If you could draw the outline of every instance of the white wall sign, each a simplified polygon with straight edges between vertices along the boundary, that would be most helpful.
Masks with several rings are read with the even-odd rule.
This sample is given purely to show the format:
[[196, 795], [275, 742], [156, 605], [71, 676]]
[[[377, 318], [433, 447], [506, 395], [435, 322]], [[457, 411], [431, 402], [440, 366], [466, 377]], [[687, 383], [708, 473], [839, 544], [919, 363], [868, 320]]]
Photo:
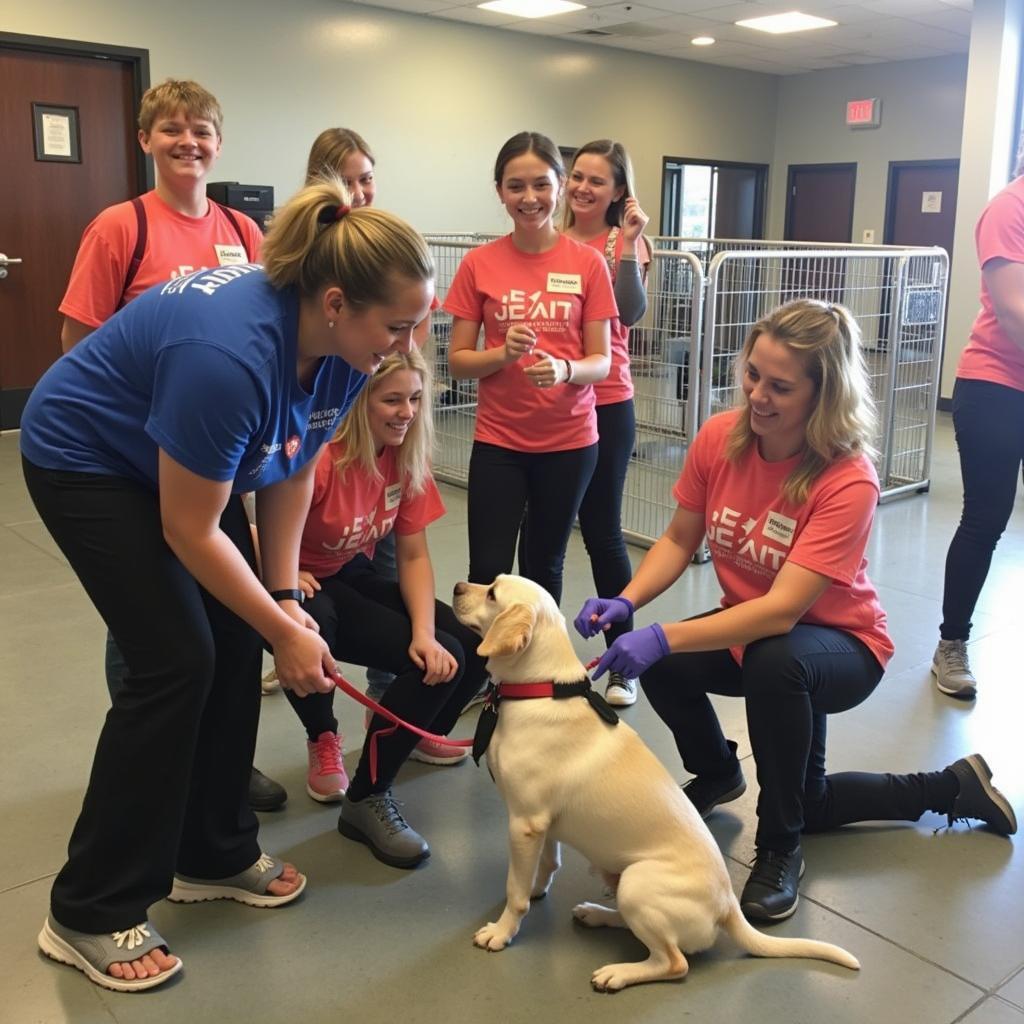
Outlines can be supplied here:
[[921, 213], [941, 213], [942, 205], [942, 197], [943, 193], [940, 191], [924, 191], [922, 194]]

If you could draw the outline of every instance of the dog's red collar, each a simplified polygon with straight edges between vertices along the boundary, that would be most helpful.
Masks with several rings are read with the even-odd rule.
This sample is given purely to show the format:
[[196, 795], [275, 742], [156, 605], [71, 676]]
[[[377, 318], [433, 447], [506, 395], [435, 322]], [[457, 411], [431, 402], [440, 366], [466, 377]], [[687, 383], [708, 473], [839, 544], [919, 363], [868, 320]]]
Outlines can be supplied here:
[[[588, 679], [581, 682], [573, 683], [538, 682], [524, 683], [498, 683], [496, 689], [499, 699], [511, 699], [552, 698], [563, 695], [571, 696], [582, 695], [591, 687]], [[571, 692], [566, 693], [560, 688], [570, 688]]]

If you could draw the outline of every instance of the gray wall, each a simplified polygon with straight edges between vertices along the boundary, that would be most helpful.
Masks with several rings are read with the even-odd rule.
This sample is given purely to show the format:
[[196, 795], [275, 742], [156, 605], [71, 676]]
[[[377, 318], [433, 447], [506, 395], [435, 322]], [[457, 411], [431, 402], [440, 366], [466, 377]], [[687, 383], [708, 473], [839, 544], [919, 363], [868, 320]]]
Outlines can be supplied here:
[[5, 1], [4, 30], [150, 49], [153, 82], [168, 76], [196, 78], [218, 95], [226, 115], [224, 151], [214, 177], [276, 186], [279, 202], [300, 185], [310, 141], [326, 126], [347, 125], [363, 133], [377, 154], [380, 201], [424, 230], [504, 230], [505, 220], [491, 186], [491, 168], [500, 143], [524, 127], [546, 132], [565, 146], [608, 135], [624, 141], [638, 166], [640, 195], [657, 225], [662, 154], [684, 154], [769, 163], [774, 145], [778, 80], [771, 76], [547, 39], [327, 0], [250, 0], [243, 6], [179, 0], [172, 10], [131, 0], [109, 0], [95, 5], [73, 0], [41, 0], [21, 4]]
[[[857, 163], [857, 171], [852, 242], [861, 242], [864, 229], [874, 229], [876, 244], [883, 240], [888, 165], [890, 161], [959, 158], [962, 134], [967, 57], [953, 57], [860, 66], [781, 78], [772, 176], [769, 237], [782, 238], [784, 226], [787, 165], [809, 163]], [[847, 100], [876, 97], [882, 100], [881, 126], [876, 129], [849, 129], [845, 124], [845, 108]]]

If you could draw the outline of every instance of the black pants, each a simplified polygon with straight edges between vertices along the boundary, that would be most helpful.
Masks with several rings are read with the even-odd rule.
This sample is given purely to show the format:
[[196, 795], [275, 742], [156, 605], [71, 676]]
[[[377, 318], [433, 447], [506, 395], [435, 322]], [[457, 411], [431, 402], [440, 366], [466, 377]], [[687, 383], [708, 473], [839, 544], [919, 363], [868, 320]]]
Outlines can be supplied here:
[[[50, 908], [58, 923], [90, 934], [126, 929], [146, 919], [149, 906], [169, 893], [174, 872], [210, 879], [228, 877], [251, 866], [259, 858], [258, 823], [246, 800], [259, 714], [261, 646], [257, 633], [200, 587], [163, 540], [158, 494], [136, 483], [117, 477], [43, 470], [23, 459], [27, 488], [43, 521], [74, 570], [124, 656], [129, 671], [102, 726], [82, 809], [70, 839], [68, 860], [55, 879]], [[240, 498], [231, 498], [220, 525], [252, 567], [255, 561], [249, 526]]]
[[[320, 581], [322, 589], [303, 606], [320, 626], [321, 634], [338, 660], [382, 669], [396, 676], [379, 702], [407, 722], [444, 736], [453, 728], [464, 705], [482, 687], [486, 674], [485, 661], [475, 652], [482, 638], [458, 622], [450, 606], [435, 601], [435, 639], [455, 657], [460, 667], [451, 681], [428, 686], [407, 652], [412, 638], [412, 625], [397, 583], [383, 578], [364, 555], [358, 555], [335, 575]], [[378, 776], [375, 784], [370, 780], [369, 759], [370, 744], [366, 743], [348, 794], [353, 801], [388, 788], [420, 737], [401, 728], [378, 742]], [[300, 697], [286, 690], [288, 698], [312, 740], [324, 731], [336, 731], [338, 725], [332, 711], [333, 693]], [[392, 725], [384, 717], [373, 716], [367, 735]]]
[[469, 576], [471, 583], [490, 583], [497, 575], [511, 571], [524, 511], [530, 505], [529, 529], [526, 535], [526, 574], [560, 602], [565, 552], [573, 524], [597, 459], [597, 444], [583, 448], [549, 453], [525, 453], [475, 441], [470, 459], [467, 501], [470, 561]]
[[915, 820], [927, 810], [946, 812], [957, 794], [956, 779], [941, 772], [901, 775], [848, 772], [825, 775], [826, 717], [856, 707], [872, 693], [884, 671], [866, 646], [848, 634], [828, 627], [799, 624], [789, 633], [748, 644], [741, 667], [726, 650], [668, 655], [643, 674], [640, 682], [653, 708], [671, 729], [686, 770], [697, 777], [728, 776], [737, 769], [737, 759], [727, 744], [707, 693], [743, 697], [760, 790], [756, 843], [759, 848], [788, 852], [797, 846], [802, 832], [822, 831], [863, 820]]
[[[577, 514], [582, 537], [589, 556], [597, 597], [616, 597], [632, 579], [632, 569], [622, 532], [621, 513], [626, 476], [635, 438], [635, 412], [633, 400], [597, 406], [599, 436], [597, 464]], [[615, 623], [604, 634], [606, 645], [610, 646], [619, 636], [634, 629], [631, 616], [624, 621]]]
[[953, 397], [953, 418], [964, 490], [963, 507], [960, 523], [949, 548], [946, 560], [941, 635], [944, 640], [968, 639], [975, 607], [988, 573], [995, 547], [1006, 527], [1013, 509], [1024, 452], [1024, 391], [985, 381], [956, 379]]

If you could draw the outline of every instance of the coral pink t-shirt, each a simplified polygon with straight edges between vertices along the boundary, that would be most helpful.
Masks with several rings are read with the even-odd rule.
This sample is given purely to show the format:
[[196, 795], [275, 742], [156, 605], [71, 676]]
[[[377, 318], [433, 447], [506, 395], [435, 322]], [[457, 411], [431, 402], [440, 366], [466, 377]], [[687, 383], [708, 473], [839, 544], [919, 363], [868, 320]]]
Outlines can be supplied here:
[[331, 441], [321, 452], [315, 471], [314, 491], [300, 546], [300, 568], [320, 579], [332, 576], [360, 552], [372, 559], [376, 542], [392, 531], [399, 535], [415, 534], [445, 514], [445, 508], [433, 478], [428, 476], [422, 493], [411, 494], [407, 482], [401, 480], [396, 458], [396, 448], [387, 445], [377, 461], [378, 478], [373, 478], [360, 463], [350, 464], [342, 475], [335, 464], [345, 450], [343, 443]]
[[[558, 359], [578, 360], [584, 356], [583, 324], [618, 317], [606, 260], [591, 248], [561, 235], [552, 249], [538, 255], [519, 251], [509, 235], [468, 252], [460, 264], [443, 306], [452, 316], [482, 324], [486, 349], [502, 346], [509, 326], [526, 322], [537, 334], [537, 347]], [[563, 384], [549, 388], [537, 388], [523, 372], [537, 360], [531, 354], [479, 380], [475, 440], [522, 452], [565, 451], [589, 446], [597, 441], [594, 387]]]
[[[711, 557], [723, 592], [722, 607], [730, 607], [766, 594], [786, 560], [831, 579], [831, 584], [799, 621], [831, 627], [849, 633], [864, 642], [884, 668], [895, 650], [886, 629], [886, 616], [866, 572], [865, 550], [880, 489], [874, 467], [865, 456], [851, 456], [835, 462], [816, 479], [804, 504], [792, 507], [781, 496], [781, 486], [800, 460], [800, 455], [781, 462], [765, 462], [754, 443], [735, 463], [724, 456], [724, 447], [730, 430], [741, 412], [734, 410], [711, 417], [698, 433], [672, 493], [681, 507], [704, 515]], [[737, 661], [742, 661], [742, 647], [731, 649]]]
[[[1024, 349], [1009, 338], [997, 319], [989, 293], [982, 278], [980, 294], [981, 308], [971, 330], [969, 342], [961, 354], [956, 374], [958, 378], [989, 381], [1024, 391]], [[1024, 177], [1018, 177], [992, 199], [984, 209], [976, 227], [975, 236], [979, 264], [982, 270], [990, 259], [1001, 258], [1016, 263], [1024, 263]]]
[[[124, 297], [126, 303], [153, 286], [198, 270], [258, 260], [263, 235], [254, 221], [243, 213], [232, 211], [242, 233], [244, 244], [225, 212], [211, 201], [206, 215], [197, 219], [172, 210], [153, 190], [141, 197], [146, 212], [147, 236], [145, 248], [139, 268]], [[66, 316], [96, 328], [117, 312], [138, 235], [138, 221], [131, 202], [123, 202], [103, 210], [85, 229], [59, 311]]]
[[[611, 366], [608, 377], [594, 385], [597, 407], [625, 401], [633, 397], [634, 389], [630, 371], [630, 358], [628, 342], [630, 329], [616, 316], [610, 324], [611, 354]], [[612, 263], [609, 267], [613, 285], [624, 245], [622, 233], [618, 230], [614, 243]], [[642, 277], [646, 266], [650, 263], [651, 255], [645, 239], [641, 236], [637, 241], [636, 250]], [[604, 256], [612, 229], [610, 226], [607, 232], [585, 243], [596, 249]]]

